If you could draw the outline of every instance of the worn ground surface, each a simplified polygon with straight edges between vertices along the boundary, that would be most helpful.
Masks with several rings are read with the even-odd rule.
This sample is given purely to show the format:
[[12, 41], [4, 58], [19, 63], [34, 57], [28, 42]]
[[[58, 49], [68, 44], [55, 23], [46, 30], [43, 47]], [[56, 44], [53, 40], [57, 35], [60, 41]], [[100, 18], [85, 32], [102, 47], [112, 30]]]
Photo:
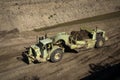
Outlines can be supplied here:
[[120, 0], [90, 0], [92, 1], [86, 0], [0, 0], [0, 31], [4, 31], [7, 30], [9, 31], [16, 28], [20, 31], [28, 31], [41, 28], [51, 27], [51, 26], [67, 22], [71, 21], [76, 20], [82, 19], [95, 16], [106, 14], [113, 12], [115, 12], [120, 11]]
[[[79, 21], [71, 24], [61, 25], [61, 27], [56, 28], [48, 30], [40, 31], [41, 32], [31, 31], [19, 33], [17, 30], [14, 30], [7, 32], [8, 31], [0, 32], [0, 80], [29, 80], [34, 78], [34, 80], [39, 80], [37, 79], [44, 80], [79, 80], [81, 79], [86, 80], [88, 79], [83, 79], [87, 76], [92, 74], [88, 71], [91, 70], [89, 65], [92, 64], [99, 64], [103, 65], [107, 64], [114, 65], [119, 63], [120, 61], [120, 16], [117, 17], [113, 18], [108, 18], [110, 19], [105, 18], [105, 20], [100, 20], [91, 22], [81, 23]], [[20, 59], [22, 52], [26, 51], [25, 50], [25, 47], [27, 47], [36, 42], [36, 36], [41, 36], [45, 34], [43, 33], [48, 33], [49, 36], [55, 35], [57, 33], [63, 31], [69, 32], [73, 30], [79, 30], [80, 26], [84, 26], [88, 27], [93, 28], [97, 27], [102, 29], [106, 31], [109, 38], [109, 39], [106, 43], [106, 44], [103, 48], [95, 49], [83, 50], [78, 53], [71, 52], [67, 52], [65, 53], [63, 58], [60, 62], [54, 63], [49, 62], [45, 63], [35, 64], [31, 64], [29, 65]]]

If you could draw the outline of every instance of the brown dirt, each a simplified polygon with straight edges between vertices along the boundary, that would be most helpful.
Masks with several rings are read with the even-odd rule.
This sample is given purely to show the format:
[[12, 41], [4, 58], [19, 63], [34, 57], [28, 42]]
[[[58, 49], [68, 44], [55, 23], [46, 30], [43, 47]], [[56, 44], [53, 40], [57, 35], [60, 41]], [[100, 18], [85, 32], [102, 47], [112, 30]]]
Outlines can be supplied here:
[[[89, 71], [90, 69], [89, 65], [92, 64], [99, 64], [103, 65], [107, 63], [113, 65], [120, 62], [120, 34], [120, 17], [116, 18], [114, 18], [105, 20], [92, 22], [88, 23], [79, 24], [75, 24], [68, 26], [61, 27], [53, 29], [43, 31], [39, 32], [32, 31], [15, 34], [15, 33], [9, 36], [9, 34], [5, 35], [7, 36], [5, 37], [0, 38], [0, 79], [3, 80], [39, 80], [37, 79], [44, 80], [78, 80], [83, 78], [88, 75], [90, 75]], [[36, 42], [36, 36], [41, 36], [45, 33], [47, 32], [49, 36], [55, 35], [57, 33], [63, 31], [70, 32], [74, 30], [79, 30], [80, 26], [86, 26], [91, 28], [95, 28], [96, 26], [101, 29], [105, 30], [109, 38], [109, 39], [106, 43], [105, 47], [97, 49], [95, 49], [83, 50], [76, 54], [77, 53], [70, 52], [66, 52], [66, 53], [61, 61], [56, 63], [46, 62], [47, 63], [34, 64], [28, 65], [23, 61], [20, 59], [18, 59], [25, 50], [25, 47], [27, 47]], [[16, 37], [11, 37], [14, 36], [17, 35]]]
[[82, 30], [78, 31], [72, 31], [71, 33], [71, 37], [72, 35], [73, 39], [77, 40], [81, 40], [90, 38], [89, 34], [91, 34], [86, 30]]

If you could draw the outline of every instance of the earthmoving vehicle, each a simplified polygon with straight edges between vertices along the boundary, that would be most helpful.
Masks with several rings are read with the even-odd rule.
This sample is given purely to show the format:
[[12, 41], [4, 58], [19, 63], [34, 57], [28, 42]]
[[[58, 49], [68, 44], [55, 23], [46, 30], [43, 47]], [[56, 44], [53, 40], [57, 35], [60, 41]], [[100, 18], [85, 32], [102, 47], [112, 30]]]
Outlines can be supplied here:
[[53, 40], [50, 38], [44, 37], [46, 38], [40, 37], [38, 43], [34, 45], [32, 45], [29, 49], [28, 53], [24, 54], [27, 56], [28, 62], [28, 63], [35, 62], [47, 62], [45, 61], [50, 60], [52, 62], [57, 62], [61, 60], [64, 52], [64, 48], [58, 46], [53, 44]]
[[70, 49], [87, 48], [87, 49], [90, 48], [95, 48], [93, 47], [97, 48], [102, 47], [104, 44], [107, 39], [108, 41], [108, 37], [106, 37], [105, 32], [105, 31], [98, 29], [97, 28], [93, 30], [91, 29], [86, 29], [82, 28], [84, 29], [80, 29], [80, 31], [72, 31], [71, 34], [67, 34], [66, 32], [59, 33], [54, 37], [54, 41], [56, 45], [57, 44], [63, 47], [65, 46], [63, 45], [66, 45], [70, 47]]
[[104, 44], [105, 40], [109, 40], [108, 39], [105, 34], [105, 31], [101, 30], [96, 28], [95, 30], [86, 29], [82, 29], [79, 31], [72, 31], [71, 34], [69, 34], [65, 32], [58, 33], [58, 34], [52, 37], [48, 38], [47, 36], [43, 37], [40, 37], [38, 43], [34, 45], [32, 45], [29, 49], [28, 53], [26, 55], [29, 63], [37, 61], [38, 62], [47, 62], [45, 61], [50, 60], [52, 62], [57, 62], [61, 60], [62, 59], [65, 47], [63, 46], [67, 46], [71, 48], [69, 49], [78, 49], [85, 48], [85, 49], [97, 47], [96, 48], [102, 47]]

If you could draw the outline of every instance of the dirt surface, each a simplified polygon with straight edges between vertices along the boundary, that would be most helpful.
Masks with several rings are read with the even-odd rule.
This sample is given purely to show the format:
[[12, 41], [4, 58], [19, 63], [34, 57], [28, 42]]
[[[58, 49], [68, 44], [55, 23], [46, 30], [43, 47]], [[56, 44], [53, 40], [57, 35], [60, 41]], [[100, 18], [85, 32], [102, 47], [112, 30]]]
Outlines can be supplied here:
[[[92, 74], [89, 72], [91, 69], [89, 65], [92, 64], [98, 64], [103, 65], [107, 64], [114, 65], [120, 63], [120, 21], [120, 17], [116, 17], [118, 18], [115, 18], [97, 21], [86, 23], [79, 24], [79, 23], [76, 24], [64, 25], [61, 27], [56, 28], [48, 30], [46, 30], [38, 32], [32, 31], [24, 32], [20, 33], [19, 31], [15, 30], [14, 30], [10, 32], [5, 32], [6, 34], [4, 35], [2, 31], [0, 34], [0, 80], [44, 80], [86, 80], [88, 79], [83, 79], [87, 76]], [[51, 36], [56, 34], [56, 33], [64, 31], [69, 32], [75, 30], [79, 30], [81, 25], [83, 27], [95, 28], [96, 26], [101, 29], [105, 30], [109, 39], [106, 43], [106, 45], [102, 48], [96, 49], [82, 50], [78, 53], [71, 52], [67, 52], [65, 53], [63, 58], [60, 62], [54, 63], [49, 62], [49, 61], [45, 63], [33, 64], [28, 65], [23, 61], [21, 59], [21, 53], [25, 51], [25, 47], [27, 47], [31, 45], [31, 44], [35, 44], [36, 40], [36, 36], [41, 36], [45, 34], [46, 33], [48, 33], [48, 36]]]
[[41, 28], [47, 28], [56, 25], [71, 21], [83, 19], [100, 15], [108, 14], [114, 12], [120, 11], [120, 0], [90, 0], [92, 1], [86, 0], [50, 0], [0, 0], [0, 31], [4, 31], [5, 30], [9, 31], [15, 28], [17, 28], [20, 32], [24, 31], [28, 31]]

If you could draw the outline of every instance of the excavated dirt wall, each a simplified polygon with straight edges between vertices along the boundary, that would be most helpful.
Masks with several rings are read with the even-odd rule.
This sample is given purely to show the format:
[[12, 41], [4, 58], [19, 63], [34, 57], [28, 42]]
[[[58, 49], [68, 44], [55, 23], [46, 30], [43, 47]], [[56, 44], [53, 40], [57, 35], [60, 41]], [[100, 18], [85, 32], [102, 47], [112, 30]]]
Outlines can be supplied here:
[[54, 25], [63, 23], [71, 21], [78, 20], [90, 17], [106, 14], [113, 12], [119, 11], [120, 9], [120, 0], [0, 0], [0, 31], [9, 31], [15, 29], [19, 30], [20, 31], [26, 31], [43, 28], [48, 27], [50, 27]]

